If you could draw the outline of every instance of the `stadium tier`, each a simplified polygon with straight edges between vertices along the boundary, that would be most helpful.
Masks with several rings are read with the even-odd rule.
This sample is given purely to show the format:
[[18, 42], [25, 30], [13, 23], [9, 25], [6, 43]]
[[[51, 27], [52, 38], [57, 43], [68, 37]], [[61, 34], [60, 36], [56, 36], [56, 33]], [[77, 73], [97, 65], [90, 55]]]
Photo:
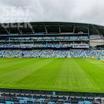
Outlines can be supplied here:
[[[41, 22], [37, 22], [33, 23], [25, 23], [7, 24], [1, 24], [0, 39], [1, 46], [0, 47], [2, 49], [81, 49], [79, 48], [85, 49], [89, 49], [90, 47], [90, 35], [94, 35], [93, 38], [97, 35], [101, 35], [102, 37], [103, 33], [99, 34], [97, 33], [99, 32], [102, 32], [103, 28], [101, 26], [101, 30], [95, 25], [84, 24], [70, 23], [64, 23], [46, 22], [47, 23]], [[94, 32], [99, 31], [96, 33], [94, 33]], [[98, 29], [100, 30], [95, 30]]]
[[96, 96], [97, 97], [93, 97], [89, 96], [91, 97], [85, 96], [87, 97], [83, 96], [84, 97], [75, 96], [71, 95], [71, 96], [66, 95], [62, 95], [58, 96], [60, 95], [51, 96], [53, 95], [49, 92], [46, 96], [46, 94], [39, 93], [38, 95], [33, 94], [32, 92], [27, 94], [26, 95], [26, 91], [25, 94], [21, 93], [22, 94], [18, 93], [13, 93], [12, 91], [12, 94], [8, 93], [5, 93], [1, 94], [0, 99], [0, 104], [102, 104], [104, 103], [104, 99], [102, 98], [100, 98]]
[[[100, 50], [98, 49], [103, 50], [104, 48], [104, 27], [102, 26], [95, 25], [91, 24], [75, 23], [56, 22], [30, 22], [25, 23], [8, 23], [0, 24], [0, 49], [1, 57], [7, 57], [11, 56], [16, 57], [28, 57], [26, 56], [33, 57], [57, 57], [71, 57], [78, 51], [76, 50], [81, 50], [79, 51], [77, 56], [75, 54], [75, 57], [79, 56], [82, 56], [82, 54], [87, 57], [93, 53], [94, 52], [90, 51], [88, 54], [88, 49], [89, 50], [93, 50], [91, 49]], [[94, 50], [95, 58], [97, 55], [98, 57], [99, 51], [95, 52]], [[102, 51], [99, 52], [103, 54], [104, 54], [104, 52]], [[83, 50], [87, 50], [87, 51], [81, 51]], [[92, 57], [94, 56], [93, 54]], [[13, 52], [13, 56], [12, 54]]]

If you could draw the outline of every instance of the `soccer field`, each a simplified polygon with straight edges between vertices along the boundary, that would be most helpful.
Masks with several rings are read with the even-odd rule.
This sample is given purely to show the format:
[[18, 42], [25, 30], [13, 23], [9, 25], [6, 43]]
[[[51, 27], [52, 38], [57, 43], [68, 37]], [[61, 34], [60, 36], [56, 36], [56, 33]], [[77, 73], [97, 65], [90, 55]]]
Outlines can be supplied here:
[[93, 59], [89, 59], [73, 58], [46, 58], [48, 59], [42, 58], [1, 58], [0, 61], [0, 88], [4, 88], [23, 89], [42, 90], [68, 91], [81, 92], [103, 92], [104, 94], [104, 64], [102, 61]]

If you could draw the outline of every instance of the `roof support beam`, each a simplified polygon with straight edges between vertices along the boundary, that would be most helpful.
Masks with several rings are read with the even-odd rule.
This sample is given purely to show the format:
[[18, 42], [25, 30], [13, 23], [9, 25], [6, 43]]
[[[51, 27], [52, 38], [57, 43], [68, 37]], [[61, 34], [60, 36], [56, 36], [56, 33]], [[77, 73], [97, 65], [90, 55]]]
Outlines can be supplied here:
[[7, 30], [7, 28], [4, 28], [7, 33], [10, 34], [10, 31]]
[[59, 24], [59, 33], [61, 33], [61, 28]]
[[99, 36], [100, 35], [101, 35], [97, 28], [93, 25], [94, 30], [95, 29]]
[[73, 28], [73, 33], [75, 33], [76, 28], [75, 24]]
[[19, 27], [17, 27], [17, 28], [19, 32], [19, 34], [23, 34]]
[[31, 30], [34, 35], [35, 32], [32, 25], [29, 23], [28, 26]]
[[48, 34], [48, 31], [46, 25], [44, 25], [46, 34]]
[[88, 40], [89, 38], [88, 43], [90, 47], [90, 25], [88, 23]]
[[90, 38], [90, 25], [88, 23], [88, 30], [89, 40]]

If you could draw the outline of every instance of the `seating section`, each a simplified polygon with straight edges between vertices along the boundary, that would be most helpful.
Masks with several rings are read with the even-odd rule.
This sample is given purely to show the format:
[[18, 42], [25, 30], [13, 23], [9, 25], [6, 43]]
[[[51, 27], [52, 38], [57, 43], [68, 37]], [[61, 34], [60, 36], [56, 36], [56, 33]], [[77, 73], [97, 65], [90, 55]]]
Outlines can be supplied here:
[[0, 57], [45, 57], [46, 58], [53, 57], [57, 58], [58, 57], [82, 57], [86, 58], [87, 57], [100, 59], [104, 59], [104, 50], [31, 50], [29, 51], [25, 50], [27, 51], [23, 50], [25, 51], [21, 50], [1, 50], [0, 53]]
[[32, 94], [26, 95], [28, 94], [24, 95], [26, 94], [9, 94], [11, 93], [7, 94], [3, 93], [2, 95], [1, 93], [0, 100], [0, 104], [104, 104], [103, 101], [103, 99], [101, 98], [91, 97], [75, 96], [76, 97], [70, 96], [59, 96], [53, 95], [55, 96], [49, 95], [43, 95], [45, 94], [41, 95], [36, 95], [34, 94], [30, 95]]

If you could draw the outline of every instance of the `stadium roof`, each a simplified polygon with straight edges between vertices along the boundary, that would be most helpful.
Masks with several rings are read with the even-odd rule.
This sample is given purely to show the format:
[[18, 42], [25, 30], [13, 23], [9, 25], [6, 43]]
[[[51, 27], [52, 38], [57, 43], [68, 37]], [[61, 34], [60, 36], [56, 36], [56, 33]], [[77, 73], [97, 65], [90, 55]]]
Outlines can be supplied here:
[[76, 33], [81, 32], [85, 33], [94, 34], [104, 35], [104, 26], [97, 25], [93, 24], [81, 23], [63, 22], [24, 22], [20, 23], [1, 23], [0, 26], [0, 34], [25, 34], [40, 33]]

